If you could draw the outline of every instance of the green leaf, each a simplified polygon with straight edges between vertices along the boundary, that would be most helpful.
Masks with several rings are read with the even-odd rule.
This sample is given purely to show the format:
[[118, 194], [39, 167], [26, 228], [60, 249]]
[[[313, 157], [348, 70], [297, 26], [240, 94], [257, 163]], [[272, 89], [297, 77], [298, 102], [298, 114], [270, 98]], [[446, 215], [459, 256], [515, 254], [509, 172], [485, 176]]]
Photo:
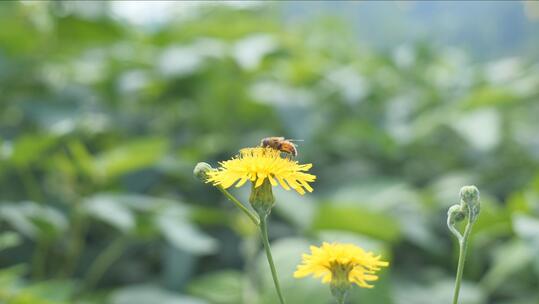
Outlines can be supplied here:
[[[285, 218], [301, 230], [305, 230], [312, 225], [312, 221], [316, 211], [316, 201], [310, 196], [299, 196], [297, 193], [276, 188], [274, 191], [278, 201], [286, 202], [281, 204], [276, 204], [275, 210], [281, 217]], [[297, 210], [301, 210], [301, 212], [297, 212]]]
[[135, 217], [132, 211], [124, 204], [113, 196], [101, 194], [89, 198], [84, 201], [84, 209], [86, 213], [95, 218], [107, 223], [125, 233], [132, 231], [136, 225]]
[[27, 269], [28, 270], [26, 265], [20, 264], [21, 265], [17, 265], [1, 269], [0, 270], [0, 286], [7, 287], [5, 286], [15, 285], [19, 279], [19, 278], [23, 276], [27, 273]]
[[90, 176], [94, 173], [92, 165], [93, 163], [93, 157], [89, 153], [85, 145], [81, 141], [77, 140], [73, 140], [68, 143], [68, 147], [74, 159], [78, 169], [83, 173], [88, 176]]
[[69, 301], [73, 294], [74, 294], [76, 285], [74, 281], [66, 280], [50, 280], [48, 281], [43, 281], [29, 286], [24, 288], [25, 292], [33, 295], [38, 298], [48, 300], [57, 303], [65, 301], [65, 302]]
[[9, 223], [14, 229], [30, 238], [41, 237], [48, 237], [55, 238], [62, 234], [68, 227], [68, 223], [63, 213], [49, 206], [38, 204], [34, 202], [28, 201], [23, 202], [0, 205], [0, 218]]
[[240, 272], [232, 270], [227, 270], [223, 271], [219, 271], [215, 272], [195, 278], [187, 287], [187, 291], [191, 294], [215, 304], [233, 304], [242, 303], [242, 296], [243, 276]]
[[521, 240], [510, 240], [510, 241], [497, 247], [494, 252], [494, 260], [490, 268], [483, 278], [481, 284], [486, 290], [492, 292], [506, 281], [509, 280], [512, 275], [516, 274], [525, 269], [526, 266], [529, 265], [533, 258], [533, 254], [529, 247]]
[[180, 295], [160, 288], [156, 286], [148, 285], [132, 285], [128, 287], [120, 289], [112, 293], [110, 300], [110, 304], [146, 304], [150, 303], [169, 304], [210, 304], [207, 302], [196, 298]]
[[513, 228], [515, 232], [524, 242], [534, 257], [534, 267], [535, 271], [539, 276], [539, 219], [527, 215], [521, 214], [515, 214], [513, 217]]
[[170, 208], [158, 216], [157, 217], [157, 226], [167, 241], [177, 248], [195, 254], [207, 254], [215, 252], [217, 249], [217, 244], [216, 240], [210, 237], [201, 231], [194, 225], [190, 223], [183, 213], [183, 211], [177, 212], [175, 208]]
[[13, 164], [19, 167], [27, 166], [36, 161], [38, 161], [49, 148], [56, 143], [56, 138], [48, 135], [27, 135], [17, 139], [14, 145], [13, 150], [11, 156], [11, 160]]
[[12, 232], [5, 232], [1, 234], [0, 235], [0, 251], [11, 248], [11, 247], [15, 247], [21, 244], [22, 240], [19, 234]]
[[111, 150], [102, 153], [96, 157], [93, 164], [98, 176], [108, 178], [112, 178], [153, 165], [164, 155], [168, 147], [167, 141], [162, 138], [150, 138], [133, 141], [119, 146]]
[[508, 105], [515, 102], [520, 100], [519, 96], [512, 92], [504, 88], [496, 87], [482, 86], [471, 92], [465, 99], [461, 101], [465, 108], [469, 108], [491, 106], [497, 106]]
[[524, 240], [529, 243], [533, 243], [539, 246], [539, 219], [527, 215], [521, 214], [515, 214], [513, 217], [513, 228], [516, 234]]
[[[452, 299], [454, 288], [454, 280], [450, 278], [443, 278], [435, 277], [435, 279], [423, 282], [411, 281], [405, 278], [399, 278], [394, 284], [394, 304], [408, 304], [410, 303], [417, 304], [449, 303], [449, 299]], [[459, 298], [459, 304], [483, 304], [487, 303], [485, 294], [476, 284], [469, 282], [463, 282], [461, 286], [461, 290]]]
[[511, 219], [508, 211], [486, 195], [481, 198], [481, 211], [476, 223], [474, 225], [472, 232], [473, 239], [480, 238], [481, 241], [487, 243], [495, 239], [500, 236], [512, 235]]
[[385, 213], [372, 211], [366, 208], [347, 206], [337, 206], [327, 203], [320, 206], [314, 219], [312, 228], [315, 230], [343, 230], [366, 235], [375, 238], [391, 242], [397, 241], [401, 236], [400, 228], [396, 220]]

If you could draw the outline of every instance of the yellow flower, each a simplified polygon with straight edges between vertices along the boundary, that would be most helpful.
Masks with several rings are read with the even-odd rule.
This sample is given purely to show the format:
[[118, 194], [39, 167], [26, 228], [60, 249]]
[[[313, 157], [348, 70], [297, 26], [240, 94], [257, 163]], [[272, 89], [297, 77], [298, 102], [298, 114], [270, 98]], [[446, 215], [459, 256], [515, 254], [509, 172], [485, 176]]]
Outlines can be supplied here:
[[217, 186], [218, 185], [226, 189], [235, 184], [236, 187], [240, 187], [248, 181], [254, 182], [255, 188], [259, 188], [267, 177], [272, 186], [280, 185], [287, 190], [293, 189], [302, 195], [307, 191], [312, 192], [313, 190], [309, 183], [315, 180], [317, 176], [306, 173], [312, 166], [312, 164], [301, 164], [291, 159], [281, 157], [281, 152], [271, 148], [255, 147], [257, 148], [243, 148], [240, 153], [230, 160], [220, 162], [221, 167], [217, 170], [212, 171], [207, 173], [208, 177], [207, 181]]
[[376, 281], [379, 277], [374, 273], [383, 267], [387, 267], [390, 263], [380, 260], [380, 256], [374, 256], [373, 253], [365, 251], [361, 248], [352, 244], [328, 243], [324, 242], [321, 247], [310, 246], [311, 255], [304, 254], [301, 263], [294, 274], [294, 278], [301, 278], [312, 274], [316, 278], [322, 277], [322, 283], [341, 284], [347, 284], [354, 283], [361, 287], [368, 288], [374, 287], [367, 282], [371, 281]]

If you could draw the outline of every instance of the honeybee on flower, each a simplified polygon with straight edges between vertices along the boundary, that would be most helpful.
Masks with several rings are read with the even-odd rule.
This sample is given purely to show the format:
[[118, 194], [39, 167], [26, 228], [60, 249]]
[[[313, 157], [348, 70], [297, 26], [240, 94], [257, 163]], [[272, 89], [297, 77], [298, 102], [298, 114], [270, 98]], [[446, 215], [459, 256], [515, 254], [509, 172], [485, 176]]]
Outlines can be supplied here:
[[250, 180], [257, 189], [267, 180], [274, 186], [280, 185], [286, 190], [293, 189], [302, 195], [307, 191], [312, 193], [313, 189], [308, 183], [315, 182], [316, 176], [306, 172], [312, 167], [312, 164], [300, 164], [296, 161], [286, 158], [280, 156], [281, 151], [270, 147], [243, 148], [238, 155], [229, 160], [220, 162], [220, 169], [209, 172], [207, 182], [220, 186], [226, 189], [232, 186], [240, 187]]
[[295, 157], [298, 155], [297, 147], [296, 146], [293, 142], [294, 141], [301, 141], [299, 140], [285, 139], [285, 137], [266, 137], [261, 140], [261, 142], [260, 146], [263, 147], [269, 147], [291, 155]]
[[[228, 160], [219, 162], [219, 168], [215, 169], [206, 163], [198, 163], [193, 172], [196, 177], [216, 187], [258, 226], [277, 294], [280, 304], [286, 304], [279, 283], [271, 252], [268, 234], [268, 218], [275, 203], [275, 199], [272, 188], [279, 185], [286, 190], [294, 190], [302, 195], [313, 190], [310, 184], [316, 180], [316, 176], [308, 172], [312, 164], [301, 164], [291, 158], [298, 155], [296, 147], [292, 142], [281, 137], [270, 137], [262, 140], [259, 147], [241, 149], [237, 155]], [[232, 186], [241, 187], [249, 181], [251, 186], [249, 201], [252, 209], [248, 208], [230, 193], [226, 190]], [[291, 157], [282, 157], [282, 152], [287, 153]]]

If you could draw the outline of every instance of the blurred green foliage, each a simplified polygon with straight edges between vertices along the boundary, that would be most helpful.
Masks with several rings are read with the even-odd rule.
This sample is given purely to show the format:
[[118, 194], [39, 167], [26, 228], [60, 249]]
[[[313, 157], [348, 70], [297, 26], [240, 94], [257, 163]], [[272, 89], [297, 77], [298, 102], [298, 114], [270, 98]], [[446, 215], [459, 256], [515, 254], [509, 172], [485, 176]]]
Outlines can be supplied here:
[[[313, 279], [295, 280], [291, 274], [309, 245], [327, 241], [349, 241], [381, 253], [391, 264], [373, 290], [353, 290], [352, 303], [449, 303], [456, 264], [455, 245], [445, 226], [446, 209], [458, 200], [458, 190], [464, 184], [476, 184], [482, 192], [482, 212], [473, 232], [462, 293], [462, 304], [535, 304], [539, 302], [539, 73], [539, 64], [526, 58], [510, 58], [478, 65], [457, 49], [440, 49], [425, 43], [402, 45], [387, 52], [376, 52], [361, 46], [343, 24], [329, 17], [289, 27], [280, 23], [275, 9], [261, 5], [244, 7], [202, 6], [160, 25], [136, 26], [113, 16], [106, 2], [4, 2], [0, 4], [0, 190], [0, 303], [187, 303], [276, 303], [272, 282], [253, 227], [218, 191], [195, 180], [191, 171], [198, 161], [216, 162], [233, 156], [239, 148], [256, 145], [262, 137], [276, 135], [302, 139], [298, 160], [314, 164], [313, 171], [318, 177], [314, 194], [303, 196], [279, 190], [270, 232], [279, 275], [289, 303], [330, 303], [329, 289]], [[247, 198], [246, 189], [238, 189], [238, 197]]]

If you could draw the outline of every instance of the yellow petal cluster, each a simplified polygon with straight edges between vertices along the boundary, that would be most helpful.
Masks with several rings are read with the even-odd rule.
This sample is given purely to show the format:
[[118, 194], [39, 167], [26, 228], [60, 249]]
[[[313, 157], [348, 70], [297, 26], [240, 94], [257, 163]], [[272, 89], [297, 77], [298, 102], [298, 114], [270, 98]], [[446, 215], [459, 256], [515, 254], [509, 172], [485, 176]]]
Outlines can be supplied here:
[[289, 158], [283, 158], [280, 151], [270, 148], [257, 147], [255, 148], [247, 148], [240, 150], [240, 153], [230, 160], [220, 162], [220, 169], [209, 172], [207, 181], [224, 188], [228, 188], [235, 184], [236, 187], [240, 187], [248, 181], [253, 182], [256, 188], [262, 185], [266, 177], [273, 187], [279, 184], [286, 190], [293, 189], [302, 195], [307, 191], [312, 193], [313, 189], [308, 182], [315, 182], [316, 176], [306, 172], [312, 167], [312, 164], [301, 164]]
[[321, 247], [310, 246], [311, 254], [304, 254], [302, 258], [302, 264], [299, 265], [294, 275], [295, 278], [301, 278], [312, 274], [316, 278], [322, 278], [322, 283], [330, 283], [336, 274], [345, 269], [347, 273], [347, 278], [350, 283], [354, 283], [361, 287], [368, 288], [374, 287], [367, 282], [372, 281], [376, 281], [379, 277], [374, 273], [383, 267], [387, 267], [390, 263], [380, 260], [380, 256], [374, 256], [373, 253], [364, 251], [362, 248], [352, 244], [328, 243], [324, 242]]

